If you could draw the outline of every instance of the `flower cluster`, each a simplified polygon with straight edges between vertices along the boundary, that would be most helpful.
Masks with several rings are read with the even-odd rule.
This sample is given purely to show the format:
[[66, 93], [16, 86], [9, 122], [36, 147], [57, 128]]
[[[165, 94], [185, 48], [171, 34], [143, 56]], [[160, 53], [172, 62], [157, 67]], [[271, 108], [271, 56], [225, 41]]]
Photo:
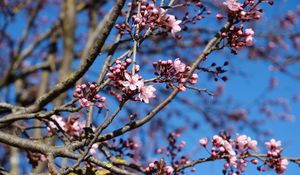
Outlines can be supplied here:
[[80, 137], [80, 134], [83, 133], [85, 126], [85, 122], [81, 122], [79, 121], [79, 117], [70, 117], [66, 120], [65, 121], [63, 117], [56, 115], [52, 115], [49, 123], [47, 128], [50, 132], [54, 130], [58, 131], [61, 130], [73, 137]]
[[106, 98], [104, 97], [102, 97], [98, 94], [97, 93], [96, 84], [94, 83], [87, 83], [85, 84], [84, 84], [76, 86], [75, 92], [73, 93], [73, 97], [79, 99], [80, 105], [83, 107], [88, 107], [92, 105], [94, 105], [100, 109], [104, 107], [103, 103], [105, 102]]
[[268, 159], [266, 160], [266, 164], [271, 168], [275, 169], [275, 171], [279, 174], [283, 174], [286, 169], [288, 164], [288, 160], [281, 157], [280, 153], [282, 152], [281, 142], [279, 141], [274, 140], [276, 139], [271, 139], [270, 141], [265, 143], [265, 145], [268, 151], [267, 156], [268, 154]]
[[223, 2], [224, 5], [228, 7], [228, 9], [232, 12], [242, 11], [243, 9], [242, 4], [238, 2], [235, 0], [225, 0], [227, 1]]
[[143, 78], [139, 75], [137, 74], [139, 71], [139, 66], [135, 64], [135, 74], [131, 74], [133, 73], [127, 71], [127, 68], [131, 65], [132, 61], [131, 59], [126, 59], [125, 61], [115, 60], [115, 65], [109, 68], [109, 72], [110, 71], [107, 75], [107, 76], [110, 80], [111, 78], [110, 87], [108, 90], [111, 94], [115, 96], [119, 101], [121, 101], [125, 98], [131, 99], [137, 101], [143, 101], [148, 104], [150, 99], [155, 97], [154, 91], [155, 93], [156, 89], [152, 86], [154, 85], [145, 85]]
[[65, 123], [65, 122], [61, 116], [56, 115], [52, 115], [51, 118], [53, 120], [49, 122], [49, 126], [47, 128], [48, 131], [55, 130], [60, 130], [60, 129], [64, 130], [66, 124]]
[[[257, 20], [261, 18], [262, 10], [259, 8], [258, 7], [259, 4], [263, 2], [264, 1], [259, 1], [255, 2], [255, 0], [245, 0], [244, 3], [241, 3], [236, 0], [225, 0], [225, 2], [223, 2], [223, 5], [227, 7], [228, 11], [228, 18], [230, 18], [232, 20], [236, 20], [246, 22], [244, 21]], [[272, 6], [272, 3], [268, 3], [271, 4]], [[219, 15], [220, 17], [220, 14]]]
[[[262, 14], [263, 10], [259, 8], [259, 4], [263, 2], [264, 1], [258, 0], [259, 1], [251, 0], [246, 0], [242, 3], [241, 3], [236, 0], [224, 0], [226, 1], [222, 3], [228, 10], [227, 12], [228, 20], [236, 23], [241, 22], [247, 22], [260, 19]], [[254, 31], [250, 28], [243, 30], [244, 26], [242, 23], [240, 26], [236, 25], [231, 26], [231, 28], [226, 32], [222, 32], [222, 36], [227, 39], [228, 43], [227, 44], [231, 49], [232, 53], [237, 54], [237, 51], [241, 49], [242, 47], [247, 46], [251, 46], [253, 45], [253, 41]], [[216, 16], [219, 20], [223, 19], [225, 17], [221, 14], [219, 12]], [[269, 4], [271, 5], [274, 3], [270, 1], [269, 0]]]
[[[235, 139], [231, 139], [226, 134], [214, 135], [212, 139], [212, 146], [210, 150], [211, 157], [215, 159], [225, 159], [226, 161], [223, 172], [230, 174], [239, 174], [245, 172], [245, 169], [248, 165], [248, 161], [255, 165], [259, 162], [257, 159], [247, 160], [247, 158], [251, 157], [252, 153], [256, 153], [258, 150], [257, 143], [258, 142], [245, 135], [237, 135]], [[259, 171], [264, 171], [264, 166], [270, 167], [275, 170], [278, 174], [282, 174], [287, 168], [288, 160], [281, 157], [280, 154], [282, 150], [280, 141], [272, 139], [270, 141], [265, 143], [268, 150], [267, 157], [263, 165], [257, 167]], [[199, 144], [203, 147], [207, 148], [208, 142], [209, 142], [207, 138], [203, 138], [199, 140]]]
[[253, 44], [253, 40], [254, 32], [252, 28], [248, 28], [244, 30], [244, 27], [242, 23], [239, 27], [235, 25], [230, 28], [229, 31], [225, 32], [222, 33], [222, 36], [227, 39], [228, 42], [227, 45], [232, 48], [232, 52], [236, 54], [237, 50], [240, 50], [242, 47], [247, 46], [252, 46]]
[[[137, 6], [140, 6], [140, 12], [135, 12], [135, 13], [132, 17], [134, 25], [139, 27], [140, 30], [146, 29], [150, 29], [153, 31], [159, 28], [170, 30], [172, 34], [174, 37], [177, 32], [181, 31], [181, 28], [179, 24], [183, 21], [177, 20], [175, 16], [167, 13], [163, 8], [156, 7], [154, 3], [148, 3], [147, 0], [144, 0], [137, 3]], [[122, 25], [116, 24], [116, 28], [124, 32], [124, 28], [128, 31], [130, 31], [126, 25]], [[132, 6], [131, 2], [130, 4], [129, 2], [128, 7]]]
[[160, 174], [165, 174], [170, 175], [174, 172], [174, 168], [171, 166], [166, 166], [165, 163], [164, 159], [162, 159], [159, 161], [152, 162], [146, 167], [146, 171], [148, 172], [152, 172], [152, 173], [156, 172], [160, 172]]
[[[228, 136], [219, 134], [221, 135], [214, 135], [212, 139], [212, 141], [211, 156], [215, 159], [226, 158], [226, 162], [224, 165], [224, 172], [231, 171], [231, 169], [235, 169], [236, 169], [241, 172], [244, 172], [247, 165], [246, 161], [242, 158], [241, 157], [240, 155], [246, 154], [250, 151], [255, 152], [258, 150], [256, 141], [245, 135], [238, 135], [235, 140], [231, 140]], [[204, 147], [206, 147], [208, 143], [208, 139], [207, 138], [203, 138], [199, 140], [199, 144]]]
[[[51, 132], [55, 131], [56, 132], [61, 130], [62, 131], [69, 135], [71, 139], [77, 139], [77, 140], [85, 136], [84, 133], [85, 135], [84, 129], [86, 126], [84, 121], [79, 121], [80, 117], [76, 116], [77, 117], [68, 117], [67, 121], [66, 119], [65, 121], [63, 117], [56, 115], [52, 115], [51, 118], [50, 123], [49, 121], [47, 129], [50, 133]], [[95, 154], [96, 152], [96, 148], [98, 148], [99, 144], [98, 145], [97, 143], [93, 145], [89, 152], [92, 154]]]
[[186, 89], [184, 85], [187, 82], [191, 84], [196, 84], [198, 81], [198, 76], [195, 72], [188, 80], [188, 74], [191, 69], [191, 67], [187, 66], [178, 58], [174, 61], [170, 60], [165, 61], [159, 60], [158, 62], [154, 62], [153, 65], [155, 69], [155, 74], [156, 74], [158, 78], [157, 82], [165, 82], [167, 83], [167, 87], [173, 87], [174, 83], [178, 83], [177, 88], [181, 91], [185, 91]]

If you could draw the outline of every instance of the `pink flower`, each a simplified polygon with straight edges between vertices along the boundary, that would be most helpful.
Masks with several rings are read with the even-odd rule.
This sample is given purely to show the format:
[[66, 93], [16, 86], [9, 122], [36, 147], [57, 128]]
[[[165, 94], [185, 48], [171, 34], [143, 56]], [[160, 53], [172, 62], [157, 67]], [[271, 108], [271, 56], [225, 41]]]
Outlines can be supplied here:
[[247, 36], [245, 42], [246, 42], [246, 46], [252, 46], [253, 44], [253, 37], [251, 36]]
[[258, 151], [257, 145], [257, 141], [255, 140], [253, 140], [249, 137], [245, 135], [240, 135], [235, 139], [236, 145], [239, 151], [243, 151], [249, 149], [253, 150], [254, 152]]
[[73, 124], [68, 127], [67, 128], [67, 132], [71, 135], [75, 136], [79, 136], [81, 132], [82, 132], [84, 127], [85, 127], [85, 122], [83, 122], [75, 121]]
[[257, 141], [255, 140], [250, 140], [249, 139], [248, 144], [249, 149], [254, 150], [252, 151], [256, 152], [260, 149], [257, 148]]
[[149, 165], [150, 168], [154, 168], [155, 166], [155, 165], [152, 161]]
[[249, 28], [245, 30], [245, 34], [247, 35], [245, 41], [247, 46], [252, 46], [253, 44], [253, 37], [254, 33], [253, 29]]
[[167, 15], [167, 24], [168, 22], [170, 29], [171, 27], [171, 32], [174, 37], [176, 35], [174, 34], [178, 32], [181, 31], [181, 27], [178, 25], [183, 21], [179, 20], [176, 20], [175, 16], [173, 15]]
[[249, 36], [252, 35], [254, 35], [254, 32], [252, 28], [247, 28], [249, 29], [245, 29], [245, 34]]
[[170, 166], [166, 166], [165, 169], [165, 171], [168, 175], [173, 173], [174, 169]]
[[279, 162], [279, 163], [276, 168], [277, 173], [282, 174], [283, 174], [286, 169], [287, 169], [288, 161], [287, 159], [281, 159]]
[[230, 155], [229, 157], [229, 161], [230, 165], [234, 166], [232, 167], [237, 167], [237, 157], [234, 155]]
[[90, 101], [85, 98], [81, 98], [79, 101], [81, 106], [84, 107], [89, 107], [90, 105]]
[[191, 84], [196, 84], [198, 81], [198, 74], [194, 73], [193, 75], [192, 73], [191, 79], [190, 77], [189, 81]]
[[279, 148], [281, 145], [281, 141], [276, 141], [275, 139], [271, 139], [270, 141], [265, 143], [265, 146], [268, 147], [266, 148], [270, 150], [274, 148]]
[[213, 144], [216, 146], [220, 146], [224, 144], [224, 142], [223, 138], [217, 135], [214, 135], [213, 138]]
[[130, 90], [137, 90], [135, 89], [139, 88], [143, 86], [143, 81], [138, 79], [140, 79], [140, 78], [138, 74], [136, 74], [132, 76], [131, 76], [127, 73], [124, 74], [127, 81], [123, 81], [122, 84], [125, 87], [129, 87]]
[[166, 14], [165, 15], [165, 11], [164, 9], [160, 9], [161, 13], [163, 14], [161, 19], [161, 23], [162, 23], [168, 27], [171, 28], [171, 32], [174, 37], [175, 37], [175, 33], [179, 32], [180, 30], [181, 32], [181, 28], [179, 24], [183, 21], [179, 20], [176, 20], [175, 16], [174, 15]]
[[94, 143], [89, 151], [90, 154], [96, 154], [96, 150], [97, 150], [99, 146], [100, 145], [96, 143], [95, 145]]
[[56, 125], [58, 124], [61, 129], [65, 130], [65, 126], [66, 124], [62, 117], [61, 116], [53, 115], [50, 117], [58, 123], [56, 124], [57, 123], [55, 123], [51, 121], [49, 123], [50, 127], [47, 128], [49, 132], [51, 129], [58, 129], [58, 126]]
[[186, 91], [186, 87], [181, 84], [178, 86], [177, 87], [180, 92], [182, 92]]
[[276, 141], [275, 139], [271, 139], [270, 141], [265, 143], [265, 147], [266, 146], [268, 150], [268, 154], [275, 157], [279, 155], [279, 154], [282, 150], [281, 145], [281, 141]]
[[157, 90], [153, 87], [153, 85], [146, 86], [142, 85], [139, 89], [139, 93], [138, 96], [140, 100], [146, 102], [144, 103], [149, 103], [149, 99], [154, 98], [155, 96], [154, 92]]
[[224, 140], [224, 142], [223, 146], [227, 152], [228, 152], [230, 156], [235, 156], [236, 154], [231, 144], [226, 140]]
[[229, 10], [235, 12], [243, 9], [242, 6], [243, 5], [235, 0], [225, 0], [227, 1], [223, 2], [224, 5], [228, 7]]
[[184, 72], [186, 68], [186, 65], [185, 64], [181, 62], [179, 58], [175, 59], [175, 60], [173, 64], [173, 66], [177, 73], [178, 72]]
[[200, 145], [204, 147], [207, 145], [208, 141], [208, 139], [207, 138], [203, 138], [199, 140]]

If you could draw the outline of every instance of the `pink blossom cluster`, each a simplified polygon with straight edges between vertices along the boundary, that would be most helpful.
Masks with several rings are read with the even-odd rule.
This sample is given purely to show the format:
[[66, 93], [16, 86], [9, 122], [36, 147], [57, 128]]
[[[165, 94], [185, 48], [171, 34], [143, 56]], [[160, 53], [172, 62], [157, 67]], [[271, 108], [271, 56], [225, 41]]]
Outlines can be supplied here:
[[87, 84], [77, 85], [74, 94], [73, 92], [73, 97], [79, 99], [80, 105], [83, 107], [88, 107], [92, 105], [94, 105], [100, 109], [103, 108], [104, 104], [102, 103], [104, 103], [106, 99], [105, 97], [101, 97], [97, 92], [96, 85], [95, 83], [85, 83]]
[[146, 171], [152, 173], [158, 172], [159, 170], [160, 174], [165, 174], [170, 175], [174, 172], [174, 168], [171, 166], [166, 166], [163, 159], [161, 159], [160, 162], [156, 161], [155, 162], [151, 162], [146, 168]]
[[[262, 11], [259, 7], [258, 9], [258, 4], [259, 4], [264, 1], [259, 1], [255, 2], [255, 0], [245, 0], [244, 3], [237, 2], [239, 1], [237, 0], [225, 0], [225, 2], [223, 2], [223, 5], [227, 7], [228, 11], [228, 17], [233, 20], [234, 19], [235, 20], [244, 21], [242, 22], [253, 20], [257, 20], [261, 18]], [[223, 15], [219, 14], [217, 16], [218, 19], [222, 19], [223, 17]], [[268, 3], [271, 4], [272, 6], [272, 3]]]
[[[233, 140], [231, 140], [228, 136], [219, 134], [221, 135], [214, 135], [212, 139], [212, 147], [210, 151], [211, 152], [211, 156], [215, 159], [219, 159], [224, 158], [226, 159], [226, 163], [224, 165], [224, 171], [227, 172], [232, 173], [232, 170], [235, 169], [239, 172], [243, 172], [245, 171], [245, 167], [247, 167], [247, 162], [243, 157], [243, 155], [247, 155], [250, 151], [254, 153], [258, 150], [257, 145], [257, 141], [253, 140], [249, 137], [245, 135], [239, 135]], [[206, 147], [208, 143], [208, 139], [207, 138], [203, 138], [199, 140], [199, 144], [204, 147]]]
[[154, 92], [156, 91], [156, 90], [153, 85], [145, 85], [144, 81], [142, 77], [143, 76], [138, 75], [139, 70], [139, 66], [135, 64], [135, 72], [133, 75], [132, 72], [127, 72], [127, 68], [131, 65], [132, 61], [131, 59], [126, 59], [125, 61], [116, 60], [115, 65], [109, 68], [109, 72], [110, 71], [107, 75], [108, 78], [111, 79], [110, 85], [109, 92], [113, 95], [120, 101], [121, 101], [125, 98], [131, 99], [137, 101], [142, 101], [146, 103], [149, 103], [150, 99], [154, 98], [155, 96]]
[[183, 85], [187, 82], [193, 85], [197, 83], [198, 81], [198, 76], [195, 72], [190, 78], [188, 78], [188, 74], [191, 69], [191, 67], [186, 65], [178, 58], [173, 61], [171, 60], [164, 61], [160, 60], [158, 62], [154, 62], [153, 65], [155, 69], [155, 74], [157, 75], [158, 79], [157, 81], [161, 83], [163, 82], [167, 83], [167, 87], [173, 87], [175, 82], [179, 85], [175, 86], [181, 91], [185, 91], [186, 89], [187, 88]]
[[[179, 24], [183, 21], [177, 20], [175, 16], [167, 13], [163, 8], [156, 7], [154, 3], [150, 2], [148, 4], [147, 0], [143, 0], [143, 1], [137, 3], [141, 3], [140, 6], [140, 13], [136, 12], [136, 14], [132, 16], [133, 21], [136, 26], [139, 26], [140, 29], [145, 29], [149, 28], [153, 31], [160, 27], [164, 29], [171, 30], [171, 32], [174, 37], [177, 32], [181, 31], [181, 28]], [[130, 6], [133, 4], [129, 3], [128, 5]]]
[[234, 141], [235, 143], [235, 148], [241, 153], [243, 153], [247, 151], [252, 150], [253, 152], [257, 152], [259, 150], [257, 146], [257, 141], [255, 140], [253, 140], [249, 137], [245, 135], [238, 135]]
[[243, 7], [241, 3], [237, 2], [237, 0], [225, 0], [227, 1], [223, 2], [224, 5], [228, 7], [229, 10], [233, 12], [242, 11], [243, 9]]
[[283, 174], [287, 168], [288, 162], [288, 160], [284, 158], [282, 158], [280, 154], [282, 151], [283, 150], [281, 146], [281, 142], [279, 141], [274, 140], [276, 139], [271, 139], [270, 141], [265, 143], [265, 145], [268, 151], [267, 156], [268, 154], [268, 159], [266, 160], [266, 164], [270, 167], [275, 169], [275, 171], [279, 174]]
[[61, 116], [56, 115], [52, 115], [51, 118], [53, 121], [50, 120], [49, 125], [47, 128], [48, 131], [50, 131], [54, 129], [57, 130], [61, 130], [59, 129], [65, 130], [65, 126], [66, 124], [64, 120]]
[[[80, 118], [78, 117], [70, 117], [66, 120], [63, 119], [63, 117], [56, 115], [52, 115], [51, 118], [52, 119], [49, 123], [49, 124], [47, 128], [48, 131], [51, 132], [55, 130], [57, 131], [61, 130], [70, 136], [74, 139], [79, 139], [82, 137], [84, 137], [84, 129], [86, 126], [84, 121], [79, 121]], [[98, 145], [97, 143], [93, 145], [89, 152], [92, 154], [95, 154], [96, 152], [97, 147], [98, 149], [99, 143]]]
[[254, 31], [253, 32], [252, 28], [247, 28], [249, 29], [245, 29], [245, 33], [246, 37], [245, 40], [246, 46], [252, 46], [253, 45], [253, 41]]
[[57, 131], [61, 130], [69, 134], [70, 136], [75, 137], [79, 137], [80, 135], [84, 130], [83, 130], [85, 126], [85, 122], [81, 122], [79, 121], [79, 117], [70, 117], [66, 120], [61, 116], [56, 115], [52, 115], [48, 127], [47, 126], [48, 131], [56, 130]]
[[231, 49], [232, 47], [232, 52], [236, 54], [238, 50], [245, 46], [252, 46], [253, 44], [254, 37], [254, 32], [252, 28], [248, 28], [244, 30], [244, 27], [242, 23], [239, 27], [235, 25], [230, 28], [228, 32], [223, 32], [222, 35], [225, 39], [226, 38], [228, 43], [227, 44]]
[[[242, 3], [241, 3], [237, 0], [224, 0], [226, 1], [222, 3], [228, 9], [227, 13], [228, 19], [228, 21], [232, 21], [236, 23], [241, 22], [247, 22], [260, 19], [262, 14], [263, 10], [259, 8], [259, 4], [265, 1], [257, 0], [259, 1], [251, 0], [246, 0]], [[242, 47], [247, 46], [252, 46], [253, 44], [254, 37], [254, 33], [253, 29], [249, 28], [244, 30], [244, 24], [239, 25], [241, 26], [234, 25], [226, 32], [222, 32], [221, 35], [226, 39], [228, 43], [226, 45], [230, 47], [233, 54], [237, 54], [237, 51], [241, 49]], [[219, 13], [215, 17], [220, 20], [224, 18], [225, 18], [225, 16]], [[269, 4], [272, 5], [274, 1], [268, 0]]]
[[[239, 174], [245, 172], [245, 169], [248, 165], [248, 161], [255, 165], [258, 163], [258, 159], [247, 160], [247, 158], [251, 157], [251, 153], [255, 153], [259, 150], [257, 141], [252, 139], [245, 135], [237, 135], [235, 139], [232, 140], [230, 137], [225, 134], [218, 135], [214, 135], [211, 142], [212, 146], [210, 150], [211, 157], [215, 159], [225, 159], [226, 161], [223, 172], [228, 172], [228, 174], [235, 174], [233, 173]], [[258, 171], [264, 171], [263, 166], [267, 165], [269, 167], [274, 169], [278, 174], [282, 174], [286, 170], [288, 163], [288, 159], [281, 158], [280, 154], [282, 150], [281, 146], [281, 142], [271, 139], [270, 141], [265, 143], [268, 151], [266, 159], [264, 165], [258, 167]], [[199, 140], [199, 144], [203, 147], [207, 148], [209, 142], [208, 138], [203, 138]]]

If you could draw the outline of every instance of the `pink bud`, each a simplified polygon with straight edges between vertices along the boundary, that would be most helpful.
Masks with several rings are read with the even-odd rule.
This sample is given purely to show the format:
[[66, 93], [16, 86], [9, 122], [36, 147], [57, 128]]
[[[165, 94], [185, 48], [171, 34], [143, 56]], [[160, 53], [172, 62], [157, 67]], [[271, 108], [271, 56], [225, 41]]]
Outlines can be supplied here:
[[103, 104], [99, 103], [98, 103], [95, 105], [99, 108], [102, 108], [103, 106]]
[[90, 87], [91, 91], [92, 90], [96, 88], [95, 84], [91, 84]]
[[81, 87], [81, 89], [86, 89], [87, 85], [86, 87], [86, 84], [82, 84]]
[[224, 17], [222, 14], [218, 13], [217, 15], [216, 13], [216, 18], [219, 20], [223, 19]]
[[155, 165], [152, 161], [149, 165], [150, 168], [154, 168], [155, 166]]
[[106, 98], [104, 97], [102, 97], [98, 100], [101, 102], [105, 102]]
[[257, 159], [252, 159], [251, 162], [252, 163], [255, 165], [259, 162], [258, 161]]
[[81, 88], [77, 88], [76, 87], [75, 92], [80, 93], [81, 92]]
[[180, 90], [179, 91], [183, 92], [187, 90], [186, 89], [185, 86], [181, 85], [180, 85], [176, 87]]
[[230, 167], [229, 163], [225, 163], [224, 166], [225, 169], [228, 169]]
[[200, 145], [204, 147], [206, 147], [207, 143], [208, 143], [208, 139], [207, 138], [203, 138], [199, 140]]
[[129, 58], [125, 60], [127, 62], [125, 63], [131, 64], [132, 63], [132, 59], [129, 59]]

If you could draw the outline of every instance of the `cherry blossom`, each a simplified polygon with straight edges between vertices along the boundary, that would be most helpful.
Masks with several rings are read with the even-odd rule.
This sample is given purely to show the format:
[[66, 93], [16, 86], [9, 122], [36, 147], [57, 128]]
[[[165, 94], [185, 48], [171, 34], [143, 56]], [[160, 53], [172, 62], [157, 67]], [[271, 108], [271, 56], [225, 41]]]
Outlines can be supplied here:
[[[159, 28], [170, 30], [173, 37], [174, 37], [177, 32], [181, 31], [181, 29], [180, 25], [182, 22], [181, 20], [177, 20], [175, 16], [170, 14], [169, 13], [168, 15], [166, 10], [162, 8], [156, 7], [154, 3], [149, 3], [146, 1], [142, 1], [141, 4], [141, 10], [139, 14], [136, 14], [132, 16], [133, 21], [135, 26], [139, 26], [140, 29], [145, 29], [149, 28], [154, 31], [155, 30]], [[123, 35], [124, 31], [125, 30], [131, 31], [130, 26], [126, 26], [125, 24], [120, 25], [118, 23], [116, 26], [122, 33]]]
[[174, 37], [177, 32], [181, 31], [181, 28], [179, 24], [183, 22], [180, 20], [176, 20], [175, 16], [174, 15], [166, 14], [165, 15], [165, 10], [161, 9], [162, 14], [163, 14], [160, 20], [160, 23], [164, 24], [169, 27], [171, 28], [171, 32]]
[[153, 85], [147, 85], [149, 86], [144, 85], [139, 88], [139, 92], [138, 96], [140, 100], [146, 102], [144, 103], [149, 103], [149, 99], [154, 98], [155, 96], [154, 92], [156, 91], [156, 90]]
[[223, 2], [224, 5], [228, 7], [229, 10], [234, 12], [238, 11], [243, 10], [242, 5], [241, 3], [237, 2], [237, 0], [225, 0], [227, 1]]
[[52, 119], [56, 121], [56, 123], [55, 123], [52, 121], [49, 122], [49, 127], [47, 127], [48, 131], [51, 131], [51, 129], [59, 129], [58, 126], [61, 127], [59, 128], [65, 130], [65, 126], [66, 124], [62, 117], [57, 115], [52, 115], [51, 118]]
[[174, 61], [173, 65], [175, 70], [177, 71], [175, 72], [184, 72], [186, 68], [186, 65], [185, 64], [181, 62], [179, 58], [176, 58]]
[[140, 80], [140, 76], [137, 74], [133, 74], [135, 75], [131, 76], [127, 73], [124, 74], [127, 81], [123, 81], [122, 84], [124, 87], [128, 87], [131, 90], [135, 90], [142, 87], [143, 86], [143, 82], [144, 81]]
[[276, 141], [275, 139], [271, 139], [270, 141], [265, 143], [265, 147], [266, 146], [268, 150], [268, 154], [274, 156], [280, 155], [279, 154], [282, 150], [281, 145], [281, 141]]
[[207, 145], [208, 141], [208, 139], [207, 138], [203, 138], [199, 140], [199, 144], [204, 147]]
[[173, 173], [174, 169], [172, 168], [174, 167], [168, 166], [165, 167], [165, 172], [169, 175]]
[[245, 41], [246, 41], [246, 45], [249, 46], [253, 45], [253, 39], [254, 31], [250, 28], [249, 28], [245, 30], [245, 34], [247, 35]]
[[72, 97], [79, 99], [79, 102], [82, 107], [88, 107], [92, 105], [94, 105], [100, 109], [105, 106], [102, 104], [105, 102], [106, 98], [99, 95], [96, 88], [96, 84], [94, 83], [85, 83], [87, 84], [77, 85]]
[[284, 172], [287, 168], [288, 163], [289, 163], [287, 159], [282, 159], [278, 162], [280, 163], [276, 166], [276, 169], [277, 173], [281, 174], [285, 173]]
[[258, 150], [257, 145], [257, 141], [255, 140], [253, 140], [249, 137], [245, 135], [238, 135], [235, 140], [237, 148], [238, 148], [238, 150], [242, 152], [243, 151], [249, 149], [255, 152], [259, 151]]
[[90, 101], [85, 98], [81, 98], [79, 101], [81, 106], [84, 107], [89, 107], [91, 103], [90, 102]]
[[90, 154], [96, 154], [97, 151], [96, 150], [98, 149], [99, 145], [97, 142], [95, 145], [94, 143], [89, 151]]

